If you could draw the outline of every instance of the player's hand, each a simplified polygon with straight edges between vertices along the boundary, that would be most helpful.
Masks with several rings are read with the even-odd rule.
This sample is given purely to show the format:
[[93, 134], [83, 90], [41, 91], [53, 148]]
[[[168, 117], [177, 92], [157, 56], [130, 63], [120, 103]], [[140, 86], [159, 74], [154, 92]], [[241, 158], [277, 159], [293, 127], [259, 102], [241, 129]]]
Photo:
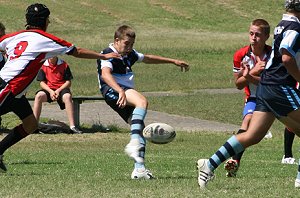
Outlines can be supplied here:
[[57, 100], [58, 96], [55, 91], [52, 90], [50, 93], [50, 97], [53, 101]]
[[119, 92], [119, 99], [118, 99], [116, 104], [117, 104], [119, 108], [124, 108], [126, 106], [127, 102], [126, 95], [124, 90], [123, 90]]
[[250, 74], [250, 66], [248, 64], [244, 64], [243, 62], [242, 67], [242, 71], [241, 69], [242, 75], [243, 77], [247, 78]]
[[180, 60], [177, 60], [173, 63], [176, 65], [182, 68], [181, 69], [182, 73], [184, 70], [185, 72], [189, 70], [189, 66], [188, 63], [185, 62]]
[[111, 52], [113, 53], [104, 54], [100, 54], [102, 55], [102, 58], [101, 59], [105, 60], [113, 58], [117, 58], [120, 59], [121, 57], [121, 55], [115, 52]]
[[251, 69], [251, 74], [254, 75], [259, 76], [261, 72], [265, 69], [266, 63], [265, 61], [258, 61], [255, 66]]

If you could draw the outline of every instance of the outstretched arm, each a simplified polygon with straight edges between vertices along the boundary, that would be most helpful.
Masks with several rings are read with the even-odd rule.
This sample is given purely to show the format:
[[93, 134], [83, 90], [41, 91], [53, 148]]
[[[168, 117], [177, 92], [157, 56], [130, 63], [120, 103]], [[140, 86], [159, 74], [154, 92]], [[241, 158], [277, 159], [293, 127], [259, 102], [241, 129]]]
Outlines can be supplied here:
[[188, 71], [189, 69], [189, 64], [181, 60], [173, 59], [160, 56], [154, 55], [146, 55], [145, 53], [144, 57], [143, 62], [147, 64], [160, 64], [169, 63], [174, 64], [180, 67], [181, 67], [181, 71]]
[[112, 58], [119, 58], [122, 56], [117, 53], [113, 52], [114, 53], [105, 54], [101, 54], [92, 50], [87, 49], [78, 47], [76, 47], [71, 55], [78, 58], [95, 59], [101, 59], [106, 60]]

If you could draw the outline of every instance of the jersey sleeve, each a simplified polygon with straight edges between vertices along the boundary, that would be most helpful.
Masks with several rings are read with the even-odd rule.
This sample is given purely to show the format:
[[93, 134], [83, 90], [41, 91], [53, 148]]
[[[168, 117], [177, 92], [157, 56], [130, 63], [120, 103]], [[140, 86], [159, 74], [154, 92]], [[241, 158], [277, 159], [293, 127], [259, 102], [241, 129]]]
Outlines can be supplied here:
[[64, 74], [64, 80], [72, 80], [73, 79], [73, 75], [72, 74], [69, 66], [67, 66]]
[[233, 72], [236, 73], [240, 71], [241, 65], [241, 59], [242, 59], [238, 51], [236, 52], [235, 53], [233, 57]]
[[36, 79], [38, 80], [36, 81], [46, 81], [46, 77], [45, 73], [41, 68], [39, 71]]
[[135, 50], [134, 51], [137, 57], [137, 62], [142, 62], [144, 59], [144, 54], [140, 53]]
[[[98, 59], [97, 62], [98, 68], [103, 69], [101, 68], [107, 67], [111, 69], [113, 69], [113, 66], [111, 62], [113, 59], [101, 60], [103, 59]], [[102, 51], [101, 50], [101, 54], [107, 54], [113, 52], [110, 48], [107, 48]]]
[[300, 44], [300, 36], [298, 32], [294, 30], [286, 30], [288, 31], [284, 32], [282, 41], [281, 41], [279, 49], [280, 53], [282, 53], [282, 49], [286, 49], [294, 58], [296, 55], [297, 51], [299, 51], [300, 49], [299, 42]]

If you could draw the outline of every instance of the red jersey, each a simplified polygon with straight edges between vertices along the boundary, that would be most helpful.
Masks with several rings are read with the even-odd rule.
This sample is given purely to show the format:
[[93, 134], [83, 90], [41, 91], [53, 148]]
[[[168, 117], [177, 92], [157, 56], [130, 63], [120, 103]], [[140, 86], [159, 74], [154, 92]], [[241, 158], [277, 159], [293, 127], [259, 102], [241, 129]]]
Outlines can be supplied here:
[[52, 64], [47, 60], [45, 61], [40, 70], [38, 74], [37, 79], [39, 81], [45, 81], [45, 82], [51, 89], [55, 90], [59, 88], [68, 80], [74, 79], [73, 78], [73, 77], [70, 69], [67, 63], [61, 59], [58, 59], [56, 64]]
[[[251, 70], [257, 63], [256, 57], [253, 53], [250, 45], [248, 46], [246, 46], [236, 51], [233, 57], [233, 72], [235, 73], [239, 73], [242, 65], [242, 62], [247, 62], [249, 65]], [[246, 100], [251, 97], [251, 98], [255, 98], [256, 96], [256, 91], [257, 85], [250, 83], [244, 89], [244, 91], [246, 96], [245, 97]], [[269, 60], [272, 49], [272, 47], [268, 45], [265, 45], [265, 53], [263, 58], [264, 59], [262, 60], [267, 62]]]
[[0, 71], [0, 77], [6, 84], [5, 88], [2, 89], [0, 93], [0, 103], [3, 102], [8, 94], [11, 93], [17, 98], [21, 97], [26, 91], [36, 76], [43, 63], [49, 58], [56, 56], [70, 53], [74, 50], [75, 46], [72, 44], [42, 30], [34, 29], [26, 30], [4, 35], [0, 39], [0, 50], [5, 50], [7, 54], [7, 60], [4, 66]]

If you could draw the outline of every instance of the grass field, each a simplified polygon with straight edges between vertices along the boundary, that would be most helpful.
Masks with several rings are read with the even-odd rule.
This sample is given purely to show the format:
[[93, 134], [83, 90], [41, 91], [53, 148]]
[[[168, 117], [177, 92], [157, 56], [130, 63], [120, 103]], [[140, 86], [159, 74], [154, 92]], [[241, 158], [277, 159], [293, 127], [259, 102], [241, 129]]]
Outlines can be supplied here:
[[[293, 188], [297, 165], [284, 165], [280, 164], [282, 153], [282, 136], [277, 134], [272, 139], [264, 140], [258, 145], [247, 150], [237, 178], [226, 178], [222, 165], [216, 172], [216, 179], [210, 183], [207, 191], [200, 191], [197, 185], [197, 174], [195, 163], [199, 157], [208, 157], [231, 135], [220, 133], [193, 133], [177, 132], [177, 137], [173, 142], [166, 145], [157, 145], [149, 143], [147, 149], [147, 166], [158, 179], [147, 181], [131, 181], [130, 176], [133, 166], [132, 162], [122, 151], [128, 140], [128, 133], [101, 133], [77, 135], [32, 135], [15, 146], [6, 153], [5, 159], [7, 163], [8, 173], [0, 175], [0, 182], [1, 188], [0, 197], [12, 197], [17, 198], [32, 197], [108, 197], [174, 197], [178, 198], [185, 197], [208, 197], [217, 198], [228, 197], [299, 197], [299, 190]], [[299, 141], [295, 141], [294, 150], [299, 150]]]
[[[65, 39], [78, 46], [100, 51], [113, 41], [113, 33], [118, 26], [124, 24], [131, 25], [137, 32], [135, 48], [142, 53], [156, 54], [185, 60], [191, 64], [190, 72], [182, 73], [174, 65], [149, 65], [141, 64], [133, 68], [136, 74], [136, 88], [140, 91], [167, 91], [192, 93], [188, 96], [156, 97], [149, 97], [150, 104], [149, 108], [170, 113], [233, 124], [240, 124], [244, 93], [219, 95], [215, 94], [193, 93], [194, 90], [234, 87], [232, 72], [232, 54], [239, 48], [248, 44], [247, 33], [250, 22], [256, 18], [266, 18], [273, 29], [282, 16], [284, 0], [224, 0], [220, 1], [204, 0], [90, 0], [41, 0], [51, 9], [49, 32]], [[133, 164], [122, 151], [128, 140], [128, 135], [126, 131], [77, 135], [33, 135], [20, 142], [6, 152], [5, 159], [9, 169], [8, 173], [0, 175], [1, 192], [0, 197], [142, 197], [292, 197], [300, 197], [299, 190], [293, 189], [297, 166], [284, 166], [280, 164], [283, 151], [282, 125], [276, 121], [272, 128], [274, 138], [263, 141], [258, 145], [247, 150], [239, 175], [236, 179], [225, 178], [225, 173], [221, 166], [216, 172], [218, 178], [210, 184], [207, 191], [200, 191], [197, 185], [197, 173], [195, 169], [195, 161], [201, 157], [210, 157], [224, 142], [231, 134], [210, 132], [178, 133], [174, 142], [163, 146], [149, 144], [147, 152], [147, 165], [158, 179], [151, 181], [133, 181], [129, 179]], [[99, 95], [95, 61], [78, 59], [71, 57], [62, 57], [70, 64], [74, 77], [72, 88], [74, 95]], [[24, 11], [29, 4], [37, 2], [32, 0], [0, 0], [1, 21], [7, 28], [7, 33], [25, 28]], [[4, 125], [11, 127], [17, 122], [13, 116], [4, 116]], [[295, 158], [299, 158], [299, 141], [295, 138], [294, 149]], [[27, 95], [33, 96], [39, 86], [35, 81]]]

